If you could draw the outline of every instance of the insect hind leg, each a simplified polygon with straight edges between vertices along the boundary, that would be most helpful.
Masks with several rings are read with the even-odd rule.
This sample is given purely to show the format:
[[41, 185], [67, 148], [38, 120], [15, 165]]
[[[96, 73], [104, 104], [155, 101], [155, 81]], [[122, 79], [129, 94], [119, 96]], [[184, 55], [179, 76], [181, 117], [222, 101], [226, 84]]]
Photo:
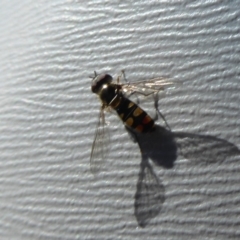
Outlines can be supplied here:
[[155, 121], [159, 118], [157, 117], [160, 116], [164, 122], [166, 126], [168, 129], [169, 130], [171, 131], [171, 129], [164, 116], [160, 111], [159, 109], [158, 100], [159, 102], [158, 92], [157, 94], [153, 94], [154, 102], [154, 107], [156, 111], [156, 115], [154, 119]]

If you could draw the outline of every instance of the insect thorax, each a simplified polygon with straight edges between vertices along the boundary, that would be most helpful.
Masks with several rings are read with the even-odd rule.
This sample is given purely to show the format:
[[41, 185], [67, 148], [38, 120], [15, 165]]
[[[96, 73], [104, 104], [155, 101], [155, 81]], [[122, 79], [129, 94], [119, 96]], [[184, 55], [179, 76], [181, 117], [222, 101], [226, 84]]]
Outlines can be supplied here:
[[104, 84], [100, 92], [99, 91], [99, 96], [102, 101], [108, 105], [109, 105], [116, 96], [117, 94], [117, 89], [114, 85], [110, 84]]

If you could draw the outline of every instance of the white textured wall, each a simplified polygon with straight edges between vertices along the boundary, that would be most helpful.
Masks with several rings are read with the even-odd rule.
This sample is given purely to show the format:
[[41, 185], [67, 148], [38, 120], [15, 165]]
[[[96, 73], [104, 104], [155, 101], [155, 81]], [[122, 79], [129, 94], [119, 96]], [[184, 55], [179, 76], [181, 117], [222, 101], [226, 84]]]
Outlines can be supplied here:
[[[104, 1], [62, 1], [1, 0], [0, 7], [0, 176], [0, 239], [231, 239], [240, 239], [240, 174], [239, 141], [240, 121], [240, 1]], [[134, 201], [142, 158], [138, 145], [133, 143], [117, 116], [107, 114], [107, 119], [110, 123], [111, 142], [109, 155], [101, 172], [94, 177], [89, 170], [89, 157], [97, 119], [99, 104], [97, 99], [90, 91], [91, 80], [87, 77], [95, 71], [116, 74], [125, 68], [128, 79], [135, 81], [160, 76], [167, 76], [176, 82], [185, 81], [183, 85], [168, 91], [158, 104], [174, 133], [171, 137], [181, 147], [182, 155], [177, 151], [178, 156], [170, 169], [152, 163], [153, 170], [162, 189], [163, 204], [156, 205], [157, 216], [149, 220], [145, 228], [139, 227], [135, 215]], [[151, 102], [145, 106], [147, 111], [153, 112]], [[202, 138], [199, 134], [209, 135]], [[143, 159], [152, 157], [147, 154]], [[150, 146], [144, 146], [148, 151]]]

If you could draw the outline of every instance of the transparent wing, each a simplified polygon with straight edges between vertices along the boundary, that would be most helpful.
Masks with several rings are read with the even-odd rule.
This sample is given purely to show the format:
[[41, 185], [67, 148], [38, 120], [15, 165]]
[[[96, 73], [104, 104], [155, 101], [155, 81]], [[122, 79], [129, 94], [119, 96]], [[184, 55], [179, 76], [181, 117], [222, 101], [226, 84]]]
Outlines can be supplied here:
[[90, 159], [90, 164], [91, 172], [95, 173], [99, 171], [103, 161], [106, 157], [108, 151], [108, 147], [109, 137], [107, 131], [105, 120], [104, 109], [104, 107], [101, 107], [99, 115], [99, 118], [97, 126], [93, 143], [92, 148]]
[[157, 77], [159, 78], [155, 78], [143, 81], [140, 81], [132, 83], [121, 84], [122, 89], [124, 93], [131, 93], [129, 94], [138, 93], [147, 96], [151, 94], [156, 93], [160, 91], [163, 91], [165, 88], [170, 87], [176, 85], [168, 79], [161, 77]]

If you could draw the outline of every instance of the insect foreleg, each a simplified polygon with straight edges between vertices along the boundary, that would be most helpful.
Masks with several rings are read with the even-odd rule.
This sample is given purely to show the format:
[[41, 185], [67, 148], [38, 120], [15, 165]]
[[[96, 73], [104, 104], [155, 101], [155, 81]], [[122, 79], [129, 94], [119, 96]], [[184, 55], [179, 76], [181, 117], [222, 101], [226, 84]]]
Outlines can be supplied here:
[[130, 83], [126, 78], [125, 71], [123, 70], [121, 70], [121, 72], [117, 77], [117, 82], [119, 85], [121, 81], [119, 80], [123, 79], [127, 84], [131, 84]]

